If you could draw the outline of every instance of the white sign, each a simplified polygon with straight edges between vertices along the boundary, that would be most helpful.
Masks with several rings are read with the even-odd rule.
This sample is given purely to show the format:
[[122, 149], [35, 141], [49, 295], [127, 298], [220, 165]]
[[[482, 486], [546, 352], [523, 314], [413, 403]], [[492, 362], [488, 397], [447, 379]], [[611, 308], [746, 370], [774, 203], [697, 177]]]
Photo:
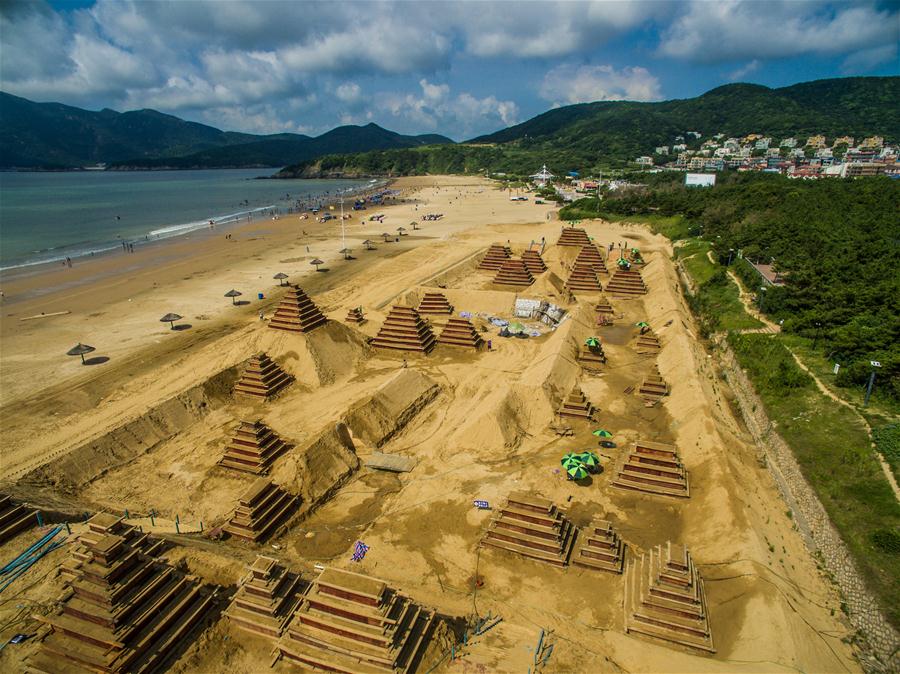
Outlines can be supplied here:
[[870, 361], [871, 365], [874, 367], [880, 368], [882, 366], [880, 362], [878, 361]]
[[716, 174], [707, 174], [687, 173], [685, 179], [685, 186], [713, 187], [716, 182]]
[[835, 362], [833, 370], [833, 374], [836, 375], [838, 374], [840, 368], [840, 364]]

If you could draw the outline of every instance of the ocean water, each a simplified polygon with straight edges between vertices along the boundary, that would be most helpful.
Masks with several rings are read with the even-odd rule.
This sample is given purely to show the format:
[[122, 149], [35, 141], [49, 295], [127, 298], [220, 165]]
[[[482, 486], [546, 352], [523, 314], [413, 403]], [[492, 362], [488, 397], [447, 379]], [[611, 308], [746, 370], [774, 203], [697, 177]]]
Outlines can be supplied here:
[[306, 180], [302, 181], [258, 180], [254, 178], [274, 174], [275, 169], [226, 169], [220, 170], [130, 172], [0, 173], [0, 270], [62, 260], [120, 248], [123, 241], [133, 242], [135, 246], [207, 227], [210, 219], [221, 225], [269, 216], [272, 211], [285, 213], [301, 205], [318, 203], [342, 190], [358, 190], [370, 185], [364, 180]]

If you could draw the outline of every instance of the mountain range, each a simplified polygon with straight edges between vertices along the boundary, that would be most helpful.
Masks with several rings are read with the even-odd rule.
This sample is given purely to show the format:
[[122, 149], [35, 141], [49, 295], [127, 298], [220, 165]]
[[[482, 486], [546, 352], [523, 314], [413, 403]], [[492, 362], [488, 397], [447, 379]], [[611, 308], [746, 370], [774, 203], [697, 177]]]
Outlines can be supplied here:
[[429, 144], [452, 143], [450, 139], [438, 135], [406, 136], [382, 128], [375, 124], [339, 127], [317, 137], [298, 134], [257, 135], [224, 131], [148, 109], [120, 113], [109, 109], [90, 111], [58, 103], [38, 103], [0, 91], [0, 168], [28, 168], [67, 169], [103, 163], [112, 168], [206, 168], [262, 166], [276, 167], [330, 153], [348, 153], [379, 149], [414, 147]]

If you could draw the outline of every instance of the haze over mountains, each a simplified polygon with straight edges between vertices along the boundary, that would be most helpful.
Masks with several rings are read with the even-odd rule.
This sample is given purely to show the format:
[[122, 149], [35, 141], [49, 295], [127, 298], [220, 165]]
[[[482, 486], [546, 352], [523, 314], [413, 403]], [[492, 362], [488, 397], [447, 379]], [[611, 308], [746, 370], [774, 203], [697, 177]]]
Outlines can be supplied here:
[[257, 135], [229, 132], [150, 110], [120, 113], [107, 109], [95, 112], [55, 103], [38, 103], [0, 92], [0, 168], [69, 168], [107, 162], [112, 168], [208, 168], [288, 165], [283, 177], [343, 174], [398, 174], [476, 170], [516, 170], [522, 162], [547, 161], [583, 167], [623, 164], [690, 130], [709, 136], [718, 133], [737, 136], [755, 132], [780, 137], [809, 134], [866, 136], [879, 135], [891, 140], [900, 140], [900, 77], [856, 77], [813, 81], [776, 89], [750, 84], [735, 84], [719, 87], [695, 98], [649, 103], [606, 101], [558, 107], [517, 125], [458, 144], [438, 134], [405, 136], [374, 125], [338, 127], [316, 138], [298, 134]]

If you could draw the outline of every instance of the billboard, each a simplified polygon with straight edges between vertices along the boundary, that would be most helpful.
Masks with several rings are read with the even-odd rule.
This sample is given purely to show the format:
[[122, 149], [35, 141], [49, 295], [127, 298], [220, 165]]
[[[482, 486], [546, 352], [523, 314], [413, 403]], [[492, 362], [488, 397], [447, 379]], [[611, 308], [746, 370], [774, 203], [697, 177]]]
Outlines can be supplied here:
[[716, 179], [716, 174], [711, 174], [687, 173], [685, 180], [685, 186], [689, 186], [710, 187], [715, 185]]

